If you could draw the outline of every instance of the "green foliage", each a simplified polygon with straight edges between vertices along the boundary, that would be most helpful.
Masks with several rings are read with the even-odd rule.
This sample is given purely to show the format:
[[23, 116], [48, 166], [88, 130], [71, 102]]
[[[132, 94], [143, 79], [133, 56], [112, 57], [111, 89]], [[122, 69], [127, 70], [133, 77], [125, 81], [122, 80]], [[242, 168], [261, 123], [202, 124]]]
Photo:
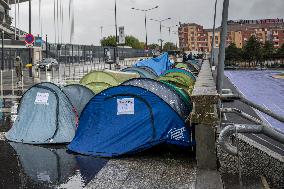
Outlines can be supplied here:
[[243, 59], [249, 62], [249, 63], [255, 61], [259, 61], [261, 58], [262, 54], [261, 49], [262, 45], [257, 39], [254, 35], [252, 36], [251, 36], [244, 46], [243, 49]]
[[116, 45], [116, 37], [114, 36], [107, 36], [109, 37], [105, 37], [99, 42], [101, 42], [101, 46], [108, 46], [115, 47]]
[[274, 45], [272, 42], [266, 41], [262, 48], [262, 58], [265, 60], [269, 59], [273, 57], [275, 52]]
[[148, 47], [148, 49], [153, 50], [161, 48], [160, 47], [160, 45], [156, 44], [149, 44]]
[[284, 44], [282, 44], [281, 48], [278, 49], [276, 53], [277, 56], [283, 58], [284, 58]]
[[[135, 49], [143, 49], [144, 47], [144, 43], [141, 43], [138, 39], [133, 36], [126, 36], [125, 41], [125, 45], [128, 46], [129, 46]], [[109, 37], [104, 37], [101, 41], [101, 46], [108, 46], [115, 47], [116, 45], [116, 37], [114, 36], [107, 36]]]
[[141, 45], [140, 41], [136, 38], [133, 36], [126, 36], [125, 40], [126, 44], [124, 45], [129, 46], [135, 49], [143, 49], [144, 47], [145, 46]]
[[226, 49], [226, 63], [229, 63], [234, 62], [234, 63], [241, 60], [242, 58], [242, 49], [238, 48], [237, 47], [235, 43], [231, 43]]
[[174, 43], [170, 42], [166, 42], [163, 47], [163, 51], [176, 50], [177, 50], [176, 45]]

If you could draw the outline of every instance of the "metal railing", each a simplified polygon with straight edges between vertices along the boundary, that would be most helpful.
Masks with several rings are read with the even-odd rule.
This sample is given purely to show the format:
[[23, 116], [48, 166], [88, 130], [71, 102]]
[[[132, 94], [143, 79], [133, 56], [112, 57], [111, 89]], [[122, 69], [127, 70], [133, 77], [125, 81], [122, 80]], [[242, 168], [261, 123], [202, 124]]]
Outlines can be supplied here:
[[[235, 114], [252, 122], [258, 125], [254, 125], [242, 124], [244, 125], [237, 124], [233, 124], [226, 127], [222, 130], [219, 136], [219, 143], [222, 148], [227, 152], [230, 154], [234, 155], [238, 155], [237, 147], [233, 146], [230, 141], [231, 136], [235, 134], [236, 133], [246, 133], [263, 134], [283, 144], [284, 144], [284, 133], [282, 133], [264, 122], [238, 109], [234, 108], [221, 108], [219, 113], [228, 113]], [[261, 106], [248, 100], [241, 96], [235, 95], [221, 95], [221, 99], [224, 100], [238, 100], [261, 112], [262, 112], [279, 121], [283, 123], [284, 123], [284, 117], [275, 113], [267, 108]]]

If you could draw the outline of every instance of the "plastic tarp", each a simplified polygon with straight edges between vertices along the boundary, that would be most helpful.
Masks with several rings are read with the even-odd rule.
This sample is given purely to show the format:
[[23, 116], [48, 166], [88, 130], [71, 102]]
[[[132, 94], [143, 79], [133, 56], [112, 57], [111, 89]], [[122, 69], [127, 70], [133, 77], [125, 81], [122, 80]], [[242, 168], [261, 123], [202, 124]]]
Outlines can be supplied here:
[[140, 77], [139, 74], [135, 73], [120, 72], [114, 71], [105, 70], [103, 71], [94, 71], [87, 74], [80, 80], [80, 84], [84, 85], [90, 89], [96, 94], [110, 87], [115, 86], [116, 86], [127, 80], [134, 78], [138, 78]]
[[160, 75], [167, 70], [170, 69], [173, 64], [169, 59], [168, 53], [165, 53], [160, 56], [155, 58], [147, 59], [137, 62], [134, 66], [138, 67], [142, 66], [145, 67], [145, 66], [150, 68], [155, 71], [155, 72], [158, 76]]
[[89, 101], [90, 99], [94, 97], [95, 94], [89, 89], [87, 87], [77, 84], [73, 84], [63, 87], [62, 89], [66, 95], [67, 95], [71, 102], [73, 106], [76, 110], [78, 114], [79, 117], [85, 106]]
[[191, 106], [187, 106], [187, 103], [180, 97], [176, 91], [167, 85], [161, 82], [155, 80], [143, 78], [138, 78], [140, 79], [132, 79], [125, 82], [121, 85], [128, 85], [137, 86], [146, 89], [151, 92], [158, 96], [171, 106], [184, 120], [186, 120], [190, 114], [192, 108]]
[[144, 66], [140, 66], [139, 68], [141, 68], [154, 75], [157, 77], [158, 77], [158, 76], [154, 70], [152, 68]]
[[69, 143], [73, 138], [75, 134], [77, 121], [77, 116], [70, 101], [60, 88], [54, 84], [50, 83], [42, 83], [34, 86], [29, 89], [22, 97], [18, 111], [18, 116], [12, 127], [6, 134], [6, 138], [11, 141], [15, 142], [19, 142], [33, 144], [63, 143]]
[[118, 156], [124, 154], [132, 154], [149, 148], [155, 145], [162, 143], [174, 144], [179, 146], [186, 147], [195, 144], [191, 141], [189, 128], [186, 128], [184, 120], [163, 100], [153, 93], [142, 88], [134, 86], [116, 86], [108, 89], [95, 96], [88, 104], [85, 108], [80, 118], [79, 126], [76, 135], [73, 140], [68, 146], [68, 149], [78, 153], [97, 156], [109, 157]]
[[38, 183], [47, 184], [51, 185], [52, 184], [60, 184], [66, 182], [72, 176], [76, 173], [74, 168], [76, 164], [76, 160], [74, 156], [66, 153], [66, 149], [54, 149], [37, 146], [24, 144], [14, 143], [9, 143], [14, 149], [20, 162], [20, 164], [24, 171], [26, 175], [34, 181]]
[[155, 73], [154, 75], [153, 73], [146, 70], [142, 68], [138, 67], [130, 67], [126, 68], [120, 71], [125, 72], [136, 73], [140, 75], [141, 78], [146, 78], [155, 79], [157, 77]]

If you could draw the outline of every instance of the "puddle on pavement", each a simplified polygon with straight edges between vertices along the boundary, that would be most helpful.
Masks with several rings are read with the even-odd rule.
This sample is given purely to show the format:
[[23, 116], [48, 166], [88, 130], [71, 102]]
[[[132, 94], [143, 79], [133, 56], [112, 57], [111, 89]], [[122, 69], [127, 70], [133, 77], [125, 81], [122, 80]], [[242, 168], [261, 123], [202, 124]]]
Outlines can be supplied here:
[[[66, 145], [48, 145], [40, 146], [9, 142], [0, 140], [0, 188], [28, 188], [30, 189], [39, 188], [43, 189], [48, 188], [81, 188], [87, 185], [105, 165], [108, 160], [104, 159], [67, 153]], [[0, 113], [0, 132], [7, 132], [12, 126], [13, 121], [16, 117], [17, 101], [4, 102], [0, 101], [1, 108], [6, 107], [10, 107], [11, 109], [10, 113]]]

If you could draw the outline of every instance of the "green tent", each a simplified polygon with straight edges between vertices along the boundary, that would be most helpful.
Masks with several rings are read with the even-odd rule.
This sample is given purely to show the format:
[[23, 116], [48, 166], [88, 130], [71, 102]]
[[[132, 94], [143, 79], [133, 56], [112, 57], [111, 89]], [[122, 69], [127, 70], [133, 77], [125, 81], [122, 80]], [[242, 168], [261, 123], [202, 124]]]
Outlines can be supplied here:
[[173, 67], [177, 68], [184, 69], [191, 71], [194, 75], [197, 75], [199, 72], [199, 68], [198, 70], [197, 66], [195, 66], [189, 63], [178, 63]]
[[80, 84], [84, 85], [90, 89], [96, 94], [110, 87], [117, 86], [121, 84], [121, 83], [133, 78], [139, 78], [139, 74], [134, 73], [122, 72], [106, 70], [102, 71], [94, 71], [87, 74], [80, 80]]
[[195, 80], [191, 77], [188, 75], [184, 73], [178, 72], [170, 72], [158, 78], [159, 81], [162, 81], [170, 83], [178, 87], [183, 89], [189, 93], [190, 94], [191, 94], [195, 83]]
[[191, 111], [192, 109], [192, 105], [193, 107], [192, 103], [191, 98], [187, 92], [183, 89], [176, 86], [170, 83], [165, 81], [160, 81], [163, 83], [167, 85], [176, 91], [176, 92], [184, 101], [189, 108], [190, 106]]
[[170, 73], [181, 73], [185, 74], [189, 76], [195, 81], [196, 81], [196, 77], [195, 76], [191, 71], [183, 69], [175, 68], [173, 69], [172, 69], [165, 71], [162, 75], [162, 76], [166, 75]]

